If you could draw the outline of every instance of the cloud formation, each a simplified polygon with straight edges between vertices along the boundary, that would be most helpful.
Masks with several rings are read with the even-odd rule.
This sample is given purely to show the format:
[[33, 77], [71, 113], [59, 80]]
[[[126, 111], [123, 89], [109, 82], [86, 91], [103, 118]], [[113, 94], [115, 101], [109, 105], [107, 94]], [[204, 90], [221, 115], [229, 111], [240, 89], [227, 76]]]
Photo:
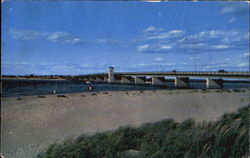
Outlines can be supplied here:
[[143, 45], [141, 45], [137, 47], [137, 50], [140, 51], [144, 51], [149, 49], [149, 45], [147, 44]]
[[248, 14], [249, 8], [249, 3], [243, 2], [238, 2], [236, 3], [225, 3], [220, 12], [223, 14], [228, 14], [238, 16], [242, 16]]
[[47, 38], [47, 40], [54, 42], [61, 42], [70, 43], [74, 44], [72, 43], [77, 43], [81, 42], [81, 39], [73, 36], [73, 35], [70, 34], [65, 32], [57, 32], [50, 34]]
[[153, 26], [150, 26], [142, 31], [147, 32], [154, 32], [152, 31], [156, 32], [157, 30], [157, 32], [162, 31], [164, 30], [161, 28], [157, 28]]
[[228, 2], [229, 3], [224, 3], [224, 4], [221, 10], [220, 11], [221, 14], [223, 14], [231, 16], [231, 17], [228, 22], [230, 24], [236, 22], [237, 18], [235, 17], [242, 18], [242, 17], [245, 18], [248, 22], [249, 20], [249, 11], [250, 3], [242, 2], [236, 2], [232, 3]]
[[36, 40], [43, 40], [54, 43], [58, 43], [77, 44], [87, 43], [96, 44], [100, 44], [119, 45], [124, 44], [124, 43], [118, 40], [114, 39], [101, 38], [99, 39], [89, 40], [83, 39], [75, 35], [71, 34], [67, 32], [44, 32], [29, 30], [24, 30], [10, 29], [9, 32], [9, 34], [12, 39], [19, 40], [35, 41]]
[[35, 40], [37, 39], [46, 37], [49, 34], [46, 32], [41, 32], [29, 30], [22, 30], [12, 29], [8, 31], [10, 32], [9, 33], [13, 39], [22, 40]]
[[31, 41], [38, 40], [46, 40], [50, 42], [60, 42], [72, 44], [79, 43], [82, 41], [80, 38], [73, 35], [69, 33], [65, 32], [53, 32], [55, 33], [44, 32], [29, 30], [22, 30], [12, 29], [8, 31], [10, 32], [9, 33], [12, 38], [16, 40], [27, 40]]
[[159, 61], [164, 61], [164, 58], [159, 57], [154, 59], [156, 60], [154, 61], [161, 62]]
[[154, 32], [150, 34], [146, 35], [146, 39], [149, 40], [158, 40], [156, 39], [160, 40], [165, 39], [169, 39], [178, 38], [184, 35], [185, 33], [185, 31], [181, 30], [171, 30], [167, 32]]
[[241, 55], [240, 54], [240, 58], [244, 59], [245, 60], [249, 60], [250, 62], [250, 52], [247, 52], [245, 53]]
[[191, 53], [214, 52], [218, 52], [228, 50], [248, 50], [249, 32], [238, 30], [225, 31], [223, 30], [212, 30], [204, 31], [193, 34], [189, 34], [182, 30], [172, 30], [168, 31], [158, 32], [156, 27], [151, 26], [146, 28], [147, 32], [142, 35], [146, 38], [141, 39], [143, 40], [137, 41], [139, 44], [136, 49], [140, 52], [155, 53], [184, 52]]

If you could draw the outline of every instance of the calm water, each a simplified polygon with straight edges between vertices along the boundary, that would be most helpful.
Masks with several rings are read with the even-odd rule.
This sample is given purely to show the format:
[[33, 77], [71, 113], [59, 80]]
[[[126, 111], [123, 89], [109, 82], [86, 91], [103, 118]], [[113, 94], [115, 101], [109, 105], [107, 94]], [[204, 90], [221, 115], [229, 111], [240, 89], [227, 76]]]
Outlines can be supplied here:
[[[49, 94], [53, 91], [56, 90], [57, 93], [65, 93], [84, 92], [88, 91], [87, 88], [90, 84], [85, 84], [81, 82], [76, 82], [64, 80], [19, 80], [17, 79], [5, 80], [6, 79], [2, 80], [2, 97], [22, 96], [33, 95], [42, 95]], [[91, 84], [94, 88], [93, 92], [106, 91], [112, 91], [121, 90], [125, 91], [132, 90], [148, 90], [169, 89], [173, 89], [174, 87], [174, 83], [172, 82], [167, 82], [165, 87], [154, 87], [150, 85], [144, 86], [129, 85], [111, 84], [97, 84], [93, 83]], [[224, 83], [224, 89], [239, 88], [250, 88], [250, 83]], [[205, 87], [205, 82], [190, 82], [190, 88], [199, 89], [204, 89]]]

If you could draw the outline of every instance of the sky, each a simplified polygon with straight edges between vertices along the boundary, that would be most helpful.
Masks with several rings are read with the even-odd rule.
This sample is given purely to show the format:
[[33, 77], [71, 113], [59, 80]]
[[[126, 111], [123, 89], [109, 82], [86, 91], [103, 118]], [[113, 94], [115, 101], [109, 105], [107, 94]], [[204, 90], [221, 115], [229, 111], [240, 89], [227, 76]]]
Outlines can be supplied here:
[[1, 67], [2, 75], [27, 75], [31, 74], [40, 75], [75, 75], [107, 72], [109, 66], [114, 66], [116, 72], [153, 71], [216, 71], [220, 70], [231, 71], [249, 71], [249, 3], [245, 2], [149, 2], [132, 1], [130, 2], [108, 1], [104, 2], [90, 1], [5, 1], [2, 5], [2, 50]]

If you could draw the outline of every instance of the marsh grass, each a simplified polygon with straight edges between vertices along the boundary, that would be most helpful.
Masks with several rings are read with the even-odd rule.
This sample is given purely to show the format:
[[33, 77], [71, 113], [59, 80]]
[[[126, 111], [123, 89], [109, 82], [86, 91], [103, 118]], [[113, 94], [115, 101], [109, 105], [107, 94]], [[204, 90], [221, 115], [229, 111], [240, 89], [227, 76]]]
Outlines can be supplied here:
[[112, 132], [105, 132], [92, 135], [82, 135], [74, 140], [66, 140], [60, 143], [55, 143], [51, 145], [44, 151], [37, 156], [39, 158], [114, 158], [165, 158], [163, 157], [172, 158], [234, 158], [247, 157], [249, 153], [249, 109], [250, 105], [243, 108], [234, 113], [224, 114], [218, 121], [212, 122], [205, 122], [197, 123], [193, 120], [189, 119], [180, 123], [175, 122], [173, 119], [169, 119], [153, 123], [147, 123], [137, 128], [128, 126], [120, 128]]

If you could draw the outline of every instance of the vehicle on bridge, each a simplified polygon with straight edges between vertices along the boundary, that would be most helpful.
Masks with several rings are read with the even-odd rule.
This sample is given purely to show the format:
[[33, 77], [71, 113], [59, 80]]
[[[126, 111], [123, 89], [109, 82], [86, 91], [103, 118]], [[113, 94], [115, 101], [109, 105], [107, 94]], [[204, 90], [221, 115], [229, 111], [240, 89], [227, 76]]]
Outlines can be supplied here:
[[227, 72], [224, 70], [218, 70], [218, 72]]

